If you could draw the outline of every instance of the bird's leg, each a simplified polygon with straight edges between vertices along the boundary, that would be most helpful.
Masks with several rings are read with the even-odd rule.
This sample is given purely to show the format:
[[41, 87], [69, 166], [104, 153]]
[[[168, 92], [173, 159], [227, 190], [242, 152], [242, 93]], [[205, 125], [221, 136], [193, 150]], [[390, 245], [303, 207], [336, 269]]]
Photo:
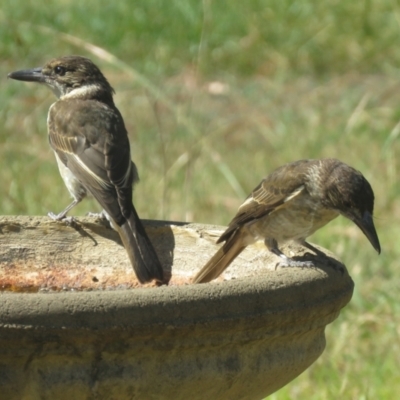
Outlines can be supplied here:
[[73, 217], [66, 217], [66, 214], [82, 200], [80, 199], [75, 199], [72, 203], [65, 208], [62, 212], [58, 214], [54, 214], [53, 212], [49, 212], [48, 215], [50, 218], [56, 221], [64, 220], [67, 224], [71, 224], [75, 222], [75, 221]]
[[275, 239], [267, 238], [266, 238], [264, 242], [266, 246], [271, 252], [280, 257], [283, 261], [282, 261], [276, 265], [276, 269], [278, 266], [283, 267], [314, 267], [314, 264], [310, 261], [298, 261], [288, 257], [282, 252], [279, 250], [277, 241]]

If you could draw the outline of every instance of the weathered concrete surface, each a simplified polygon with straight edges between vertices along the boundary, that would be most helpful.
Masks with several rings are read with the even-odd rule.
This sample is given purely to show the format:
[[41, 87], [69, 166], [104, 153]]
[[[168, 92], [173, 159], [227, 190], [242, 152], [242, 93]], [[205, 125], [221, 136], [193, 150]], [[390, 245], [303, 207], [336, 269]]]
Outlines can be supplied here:
[[[113, 231], [89, 219], [79, 220], [81, 227], [76, 229], [42, 218], [16, 217], [0, 217], [0, 275], [3, 287], [12, 291], [0, 293], [0, 399], [208, 399], [261, 399], [289, 382], [316, 360], [325, 347], [324, 330], [351, 298], [353, 283], [342, 264], [332, 258], [306, 254], [319, 268], [288, 268], [275, 270], [276, 261], [260, 246], [250, 246], [226, 272], [219, 282], [199, 285], [189, 285], [190, 279], [216, 249], [214, 242], [221, 230], [215, 227], [154, 222], [145, 225], [165, 267], [172, 275], [170, 286], [154, 287], [139, 287], [125, 253]], [[288, 254], [292, 251], [301, 256], [302, 250], [292, 246], [283, 250]], [[20, 293], [20, 291], [39, 291], [38, 293]], [[59, 290], [69, 290], [47, 293], [50, 289]]]

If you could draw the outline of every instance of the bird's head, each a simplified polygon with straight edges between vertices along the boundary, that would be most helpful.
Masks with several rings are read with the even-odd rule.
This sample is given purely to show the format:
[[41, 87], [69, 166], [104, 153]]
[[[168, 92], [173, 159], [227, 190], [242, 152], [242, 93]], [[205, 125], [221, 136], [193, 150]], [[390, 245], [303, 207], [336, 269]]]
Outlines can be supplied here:
[[325, 180], [325, 191], [324, 201], [326, 206], [335, 209], [342, 215], [351, 220], [358, 226], [368, 239], [376, 251], [380, 254], [381, 250], [378, 236], [373, 222], [374, 194], [370, 184], [361, 173], [348, 165], [335, 160], [337, 163], [332, 164], [327, 170]]
[[108, 93], [111, 97], [114, 91], [100, 70], [90, 59], [79, 56], [63, 56], [65, 57], [55, 58], [48, 62], [42, 67], [32, 69], [15, 71], [9, 74], [8, 77], [16, 80], [41, 83], [49, 86], [58, 98], [66, 96], [73, 97], [85, 97], [97, 92]]

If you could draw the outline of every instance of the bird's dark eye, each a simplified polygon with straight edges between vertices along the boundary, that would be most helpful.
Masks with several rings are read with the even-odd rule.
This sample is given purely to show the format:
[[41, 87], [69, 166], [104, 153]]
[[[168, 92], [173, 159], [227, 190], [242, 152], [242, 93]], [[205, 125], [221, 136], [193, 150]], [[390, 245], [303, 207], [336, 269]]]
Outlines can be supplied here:
[[61, 76], [65, 75], [66, 71], [66, 69], [62, 66], [56, 66], [54, 69], [54, 70], [56, 74]]

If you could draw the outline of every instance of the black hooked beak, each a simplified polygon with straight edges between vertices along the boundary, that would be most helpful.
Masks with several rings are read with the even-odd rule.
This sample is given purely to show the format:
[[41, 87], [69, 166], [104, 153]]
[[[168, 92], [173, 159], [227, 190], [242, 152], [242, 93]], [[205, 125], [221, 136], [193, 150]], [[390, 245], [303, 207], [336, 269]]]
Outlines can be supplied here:
[[32, 69], [15, 71], [8, 74], [8, 78], [9, 78], [21, 81], [34, 82], [44, 83], [45, 82], [44, 77], [42, 73], [42, 68], [40, 67], [41, 68], [36, 68]]
[[361, 230], [368, 239], [376, 251], [377, 251], [379, 255], [381, 251], [381, 249], [378, 236], [374, 225], [372, 216], [369, 212], [365, 211], [362, 217], [363, 218], [352, 218], [355, 223]]

